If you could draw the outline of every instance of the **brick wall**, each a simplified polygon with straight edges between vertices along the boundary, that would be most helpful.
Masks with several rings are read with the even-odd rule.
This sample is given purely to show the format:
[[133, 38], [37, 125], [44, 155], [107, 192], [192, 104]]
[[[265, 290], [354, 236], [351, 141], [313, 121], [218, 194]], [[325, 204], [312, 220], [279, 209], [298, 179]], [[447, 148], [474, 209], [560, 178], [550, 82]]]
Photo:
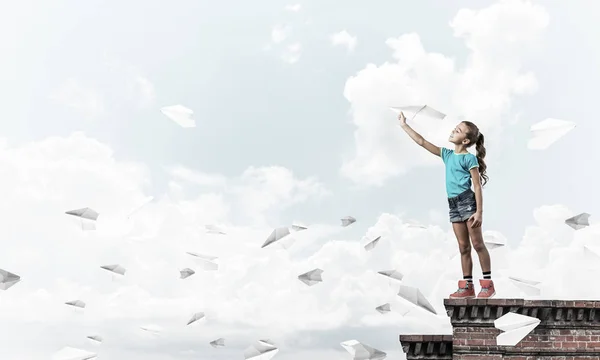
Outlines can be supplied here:
[[[600, 301], [578, 301], [499, 299], [445, 299], [444, 304], [453, 327], [453, 335], [401, 335], [400, 340], [408, 360], [419, 359], [493, 360], [600, 360]], [[513, 312], [541, 319], [540, 324], [516, 346], [497, 346], [496, 337], [502, 332], [494, 327], [494, 321], [509, 312]]]
[[[453, 359], [462, 360], [498, 360], [502, 359], [519, 360], [567, 360], [600, 359], [600, 301], [572, 301], [505, 299], [445, 299], [444, 304], [453, 326]], [[516, 346], [496, 346], [496, 337], [502, 332], [494, 327], [494, 321], [510, 311], [537, 318], [541, 320], [540, 324]]]

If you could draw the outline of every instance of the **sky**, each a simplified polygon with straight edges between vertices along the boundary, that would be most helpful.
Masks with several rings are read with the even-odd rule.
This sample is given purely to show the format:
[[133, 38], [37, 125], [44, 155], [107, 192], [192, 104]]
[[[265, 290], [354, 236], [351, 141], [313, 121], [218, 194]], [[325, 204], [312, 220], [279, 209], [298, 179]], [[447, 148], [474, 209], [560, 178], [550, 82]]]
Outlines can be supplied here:
[[[100, 359], [241, 359], [245, 348], [260, 339], [270, 339], [280, 350], [275, 359], [352, 359], [339, 343], [353, 339], [386, 352], [389, 359], [404, 359], [398, 339], [399, 333], [451, 333], [442, 304], [461, 276], [455, 239], [448, 221], [442, 162], [412, 142], [401, 130], [388, 106], [425, 103], [448, 114], [444, 120], [415, 119], [411, 125], [433, 143], [446, 147], [449, 131], [463, 118], [477, 123], [486, 137], [489, 182], [484, 189], [483, 231], [506, 240], [506, 247], [490, 250], [498, 297], [527, 297], [507, 276], [540, 281], [541, 298], [598, 299], [600, 292], [588, 284], [600, 272], [583, 248], [599, 246], [600, 225], [596, 224], [594, 145], [600, 126], [595, 119], [595, 85], [600, 82], [600, 48], [592, 3], [584, 1], [405, 1], [347, 2], [343, 8], [331, 1], [261, 2], [137, 1], [117, 2], [59, 0], [51, 2], [25, 0], [4, 5], [0, 15], [0, 188], [5, 189], [0, 209], [2, 215], [0, 269], [20, 275], [22, 281], [0, 294], [1, 358], [43, 360], [65, 345], [97, 352]], [[529, 126], [548, 118], [575, 121], [578, 127], [544, 151], [528, 150]], [[439, 314], [433, 315], [396, 296], [400, 284], [376, 273], [393, 268], [405, 275], [402, 284], [419, 288]], [[309, 229], [291, 234], [292, 247], [260, 247], [273, 229], [299, 222]], [[183, 128], [160, 113], [161, 107], [178, 104], [193, 109], [197, 128]], [[79, 220], [63, 212], [88, 206], [100, 213], [95, 231], [83, 231]], [[186, 252], [218, 256], [219, 271], [204, 271]], [[564, 224], [565, 219], [583, 212], [591, 213], [591, 226], [576, 231]], [[315, 268], [323, 269], [323, 282], [309, 287], [296, 277]], [[112, 276], [99, 266], [119, 263], [127, 269], [124, 277]], [[139, 329], [150, 323], [164, 329], [157, 337]], [[206, 234], [208, 224], [221, 225], [227, 235]], [[194, 313], [203, 311], [207, 318], [190, 326], [185, 325]], [[87, 308], [78, 311], [63, 303], [80, 298]], [[393, 312], [380, 315], [374, 307], [390, 301]], [[197, 273], [182, 281], [178, 272], [188, 266]], [[99, 347], [86, 340], [89, 335], [101, 335], [105, 340]], [[223, 337], [227, 346], [213, 349], [208, 342]], [[342, 228], [340, 218], [350, 215], [358, 222]], [[362, 247], [377, 236], [382, 238], [372, 251]], [[474, 276], [481, 277], [475, 256]]]

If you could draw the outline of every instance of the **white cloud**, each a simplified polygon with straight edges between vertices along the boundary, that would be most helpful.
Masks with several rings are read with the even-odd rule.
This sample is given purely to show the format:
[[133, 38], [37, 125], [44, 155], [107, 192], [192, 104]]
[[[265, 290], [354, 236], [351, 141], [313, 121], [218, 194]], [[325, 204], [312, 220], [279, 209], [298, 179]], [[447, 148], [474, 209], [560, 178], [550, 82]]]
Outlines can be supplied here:
[[104, 111], [104, 107], [102, 95], [95, 91], [93, 88], [84, 86], [77, 79], [69, 78], [53, 92], [50, 96], [51, 99], [58, 103], [73, 109], [81, 113], [89, 118], [93, 118], [99, 115]]
[[[0, 229], [0, 236], [5, 239], [0, 257], [1, 268], [22, 275], [22, 281], [2, 294], [0, 320], [10, 332], [0, 332], [6, 343], [0, 350], [2, 358], [42, 359], [63, 346], [86, 347], [85, 335], [100, 334], [106, 339], [99, 349], [103, 356], [136, 360], [150, 357], [191, 359], [199, 353], [233, 357], [258, 338], [271, 338], [282, 349], [278, 357], [287, 360], [309, 353], [313, 359], [322, 360], [344, 355], [344, 349], [330, 353], [341, 341], [356, 338], [391, 354], [397, 354], [397, 328], [407, 332], [439, 333], [451, 331], [441, 300], [454, 290], [460, 274], [459, 257], [448, 258], [458, 250], [452, 233], [436, 226], [423, 229], [408, 226], [402, 217], [383, 213], [365, 236], [383, 236], [376, 248], [367, 253], [358, 239], [347, 239], [346, 229], [336, 224], [314, 224], [294, 235], [296, 243], [287, 251], [276, 246], [260, 247], [275, 224], [269, 223], [267, 215], [328, 193], [315, 178], [298, 179], [290, 170], [280, 167], [250, 167], [238, 177], [207, 176], [181, 167], [172, 167], [170, 175], [181, 181], [182, 193], [168, 193], [143, 206], [126, 222], [129, 211], [147, 201], [143, 189], [150, 185], [149, 171], [141, 164], [116, 160], [111, 148], [78, 132], [66, 138], [52, 137], [39, 142], [10, 147], [4, 144], [0, 152], [0, 185], [11, 192], [6, 192], [0, 211], [6, 225]], [[533, 211], [536, 225], [528, 228], [521, 244], [512, 239], [507, 247], [491, 251], [499, 297], [521, 297], [520, 291], [507, 280], [508, 275], [542, 280], [542, 296], [554, 298], [599, 298], [599, 289], [588, 284], [600, 275], [600, 270], [581, 261], [582, 245], [593, 243], [600, 233], [599, 224], [575, 232], [563, 222], [574, 213], [562, 205], [543, 206]], [[441, 315], [435, 317], [397, 298], [397, 285], [375, 272], [394, 268], [406, 274], [403, 283], [419, 287]], [[96, 232], [83, 232], [65, 210], [88, 206], [100, 212]], [[205, 272], [198, 268], [186, 251], [219, 256], [219, 271]], [[297, 280], [297, 275], [318, 267], [324, 270], [322, 283], [309, 287]], [[412, 309], [404, 318], [397, 314], [380, 315], [373, 309], [386, 302]], [[203, 225], [216, 222], [228, 224], [226, 236], [206, 234]], [[99, 266], [118, 263], [127, 268], [126, 276], [114, 278]], [[155, 323], [165, 329], [161, 335], [150, 339], [138, 326]], [[186, 328], [187, 319], [196, 311], [206, 312], [206, 323]], [[86, 310], [76, 311], [63, 303], [77, 298], [87, 302]], [[229, 346], [214, 350], [207, 342], [224, 336]], [[179, 269], [193, 267], [198, 273], [185, 280], [179, 279]], [[39, 334], [37, 344], [26, 349], [17, 346], [34, 334]], [[195, 185], [212, 187], [192, 197], [185, 194]], [[232, 223], [235, 215], [245, 215], [247, 226]], [[475, 256], [474, 276], [481, 273]]]
[[297, 12], [301, 10], [301, 4], [297, 3], [298, 4], [291, 4], [286, 6], [285, 9], [285, 10], [293, 12]]
[[297, 42], [287, 46], [285, 51], [284, 52], [281, 56], [282, 60], [290, 64], [293, 64], [299, 61], [301, 55], [302, 47], [300, 43]]
[[279, 211], [291, 206], [305, 201], [311, 197], [320, 197], [330, 194], [316, 178], [309, 178], [302, 180], [297, 180], [289, 169], [277, 166], [259, 168], [251, 167], [244, 171], [240, 178], [241, 183], [233, 187], [232, 192], [238, 196], [238, 203], [242, 210], [252, 218], [255, 223], [265, 224], [264, 214], [268, 211], [272, 209]]
[[293, 28], [289, 25], [275, 25], [272, 30], [271, 35], [271, 39], [273, 43], [278, 44], [282, 42], [287, 39], [290, 34]]
[[471, 120], [478, 124], [489, 140], [500, 136], [501, 126], [511, 118], [507, 114], [511, 109], [511, 101], [515, 95], [531, 94], [538, 88], [533, 73], [522, 71], [523, 60], [536, 46], [536, 42], [544, 32], [549, 22], [549, 17], [544, 8], [526, 1], [507, 0], [478, 11], [464, 9], [459, 11], [450, 24], [456, 37], [463, 38], [470, 52], [465, 67], [458, 69], [453, 58], [425, 50], [417, 34], [406, 34], [396, 38], [387, 39], [386, 43], [393, 51], [394, 62], [387, 62], [379, 66], [370, 64], [347, 81], [343, 94], [350, 101], [355, 129], [355, 153], [344, 162], [341, 171], [343, 175], [358, 183], [366, 185], [380, 185], [390, 178], [404, 173], [414, 167], [441, 163], [435, 158], [415, 145], [398, 127], [393, 113], [389, 111], [387, 106], [426, 103], [449, 115], [443, 122], [418, 119], [412, 125], [427, 138], [438, 145], [444, 145], [450, 130], [458, 121], [457, 117]]
[[345, 46], [350, 53], [355, 49], [357, 42], [357, 37], [349, 34], [346, 30], [343, 30], [330, 36], [332, 45], [337, 46]]
[[[297, 179], [289, 169], [279, 166], [257, 167], [250, 166], [236, 179], [230, 179], [220, 174], [207, 174], [181, 166], [170, 167], [168, 173], [176, 180], [185, 183], [211, 188], [219, 193], [211, 193], [235, 204], [236, 217], [238, 221], [245, 219], [250, 223], [256, 225], [267, 226], [268, 220], [276, 221], [279, 212], [293, 205], [304, 202], [310, 198], [320, 198], [331, 194], [316, 178]], [[173, 181], [171, 185], [177, 184], [177, 192], [181, 198], [185, 192], [185, 185]]]
[[210, 174], [198, 172], [180, 165], [168, 168], [168, 172], [172, 178], [188, 182], [203, 186], [213, 186], [220, 187], [225, 186], [228, 178], [220, 174]]

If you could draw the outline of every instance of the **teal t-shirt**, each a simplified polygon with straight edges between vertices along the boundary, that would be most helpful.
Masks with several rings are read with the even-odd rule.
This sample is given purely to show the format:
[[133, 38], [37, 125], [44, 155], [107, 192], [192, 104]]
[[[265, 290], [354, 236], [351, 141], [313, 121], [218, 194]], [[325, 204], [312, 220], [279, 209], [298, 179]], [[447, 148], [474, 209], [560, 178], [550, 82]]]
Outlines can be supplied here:
[[445, 165], [446, 173], [446, 189], [448, 197], [454, 197], [471, 188], [472, 183], [471, 179], [470, 170], [479, 166], [476, 156], [470, 153], [457, 154], [452, 150], [441, 147], [441, 157]]

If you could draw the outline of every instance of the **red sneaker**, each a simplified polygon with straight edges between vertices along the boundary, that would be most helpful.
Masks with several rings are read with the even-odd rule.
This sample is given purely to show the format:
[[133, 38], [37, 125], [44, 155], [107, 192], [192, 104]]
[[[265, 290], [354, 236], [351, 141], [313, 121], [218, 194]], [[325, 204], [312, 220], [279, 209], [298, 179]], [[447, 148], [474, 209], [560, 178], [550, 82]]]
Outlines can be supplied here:
[[494, 296], [496, 292], [495, 293], [495, 289], [493, 281], [489, 279], [480, 279], [479, 282], [480, 282], [481, 290], [478, 295], [477, 298], [490, 298]]
[[475, 292], [473, 284], [468, 282], [465, 280], [459, 280], [458, 283], [458, 290], [449, 296], [451, 298], [467, 299], [471, 298], [475, 298]]

